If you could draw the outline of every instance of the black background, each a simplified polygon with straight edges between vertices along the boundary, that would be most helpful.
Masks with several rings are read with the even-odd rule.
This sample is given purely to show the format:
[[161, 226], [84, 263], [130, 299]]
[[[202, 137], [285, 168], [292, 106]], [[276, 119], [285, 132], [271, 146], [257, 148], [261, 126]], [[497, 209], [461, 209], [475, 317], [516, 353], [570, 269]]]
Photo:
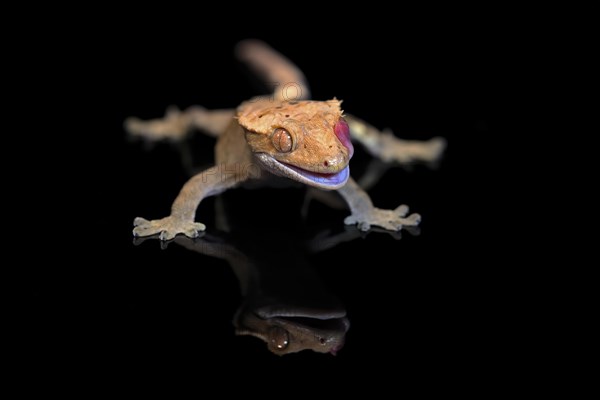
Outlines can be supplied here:
[[[432, 378], [444, 385], [446, 375], [486, 376], [478, 367], [492, 360], [498, 347], [488, 336], [499, 329], [489, 317], [497, 301], [490, 293], [498, 290], [495, 273], [473, 254], [482, 241], [476, 227], [492, 213], [482, 205], [483, 188], [476, 176], [486, 165], [478, 155], [487, 152], [496, 136], [493, 117], [503, 83], [501, 45], [484, 21], [469, 26], [424, 24], [408, 30], [393, 18], [372, 28], [333, 18], [326, 29], [297, 29], [284, 24], [247, 26], [233, 34], [226, 23], [219, 32], [191, 25], [167, 31], [136, 26], [116, 38], [95, 34], [76, 55], [80, 62], [69, 67], [84, 81], [73, 101], [86, 111], [78, 112], [83, 137], [72, 137], [79, 147], [77, 168], [85, 171], [89, 179], [72, 178], [79, 201], [73, 202], [71, 211], [78, 232], [62, 254], [80, 267], [61, 270], [33, 269], [31, 295], [34, 325], [59, 336], [75, 367], [101, 369], [126, 380], [141, 372], [158, 375], [174, 372], [208, 386], [211, 374], [235, 377], [258, 373], [266, 381], [295, 383], [328, 382], [335, 386], [353, 386], [364, 382], [382, 389], [395, 388], [399, 377], [415, 388]], [[142, 143], [127, 140], [121, 124], [126, 117], [160, 118], [171, 103], [183, 108], [197, 103], [208, 108], [229, 108], [267, 89], [232, 55], [236, 41], [249, 37], [262, 38], [295, 62], [307, 76], [314, 99], [342, 98], [343, 109], [381, 128], [390, 127], [399, 137], [418, 140], [443, 135], [449, 143], [446, 155], [436, 170], [421, 166], [391, 169], [370, 192], [375, 205], [388, 209], [404, 203], [423, 216], [421, 235], [397, 240], [377, 232], [309, 258], [329, 288], [345, 303], [351, 324], [345, 348], [336, 357], [308, 352], [282, 357], [273, 356], [258, 339], [234, 336], [231, 320], [241, 299], [236, 279], [226, 263], [172, 245], [162, 251], [157, 240], [133, 246], [130, 226], [134, 217], [159, 218], [167, 214], [171, 202], [187, 178], [177, 147], [161, 143], [148, 151]], [[241, 221], [245, 215], [275, 235], [282, 235], [288, 220], [304, 234], [313, 233], [324, 225], [339, 233], [345, 213], [315, 204], [306, 223], [299, 218], [303, 191], [289, 188], [279, 192], [270, 189], [250, 191], [237, 190], [225, 196], [234, 216]], [[199, 164], [211, 162], [213, 140], [199, 134], [191, 141]], [[51, 336], [36, 343], [48, 364], [64, 356]], [[214, 199], [201, 204], [196, 218], [212, 229]], [[358, 149], [351, 170], [360, 172], [369, 157]]]

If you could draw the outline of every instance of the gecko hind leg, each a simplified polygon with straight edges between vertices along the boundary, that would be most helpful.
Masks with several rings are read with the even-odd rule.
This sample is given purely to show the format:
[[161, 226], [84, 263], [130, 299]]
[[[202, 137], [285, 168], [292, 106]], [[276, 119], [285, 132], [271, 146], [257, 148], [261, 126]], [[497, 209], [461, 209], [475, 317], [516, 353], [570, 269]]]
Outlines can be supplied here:
[[346, 115], [345, 117], [349, 125], [352, 139], [361, 143], [371, 155], [385, 162], [397, 162], [403, 164], [415, 162], [436, 162], [441, 156], [446, 147], [446, 140], [440, 137], [436, 137], [426, 141], [404, 140], [397, 137], [389, 130], [380, 131], [364, 121], [350, 115]]
[[166, 112], [164, 118], [145, 120], [141, 120], [135, 117], [127, 118], [124, 123], [125, 129], [131, 137], [139, 137], [153, 142], [157, 141], [166, 140], [177, 142], [181, 141], [187, 137], [189, 133], [195, 129], [200, 130], [210, 136], [216, 137], [226, 130], [234, 115], [234, 109], [212, 110], [208, 110], [199, 106], [190, 107], [184, 111], [179, 110], [176, 106], [170, 106]]

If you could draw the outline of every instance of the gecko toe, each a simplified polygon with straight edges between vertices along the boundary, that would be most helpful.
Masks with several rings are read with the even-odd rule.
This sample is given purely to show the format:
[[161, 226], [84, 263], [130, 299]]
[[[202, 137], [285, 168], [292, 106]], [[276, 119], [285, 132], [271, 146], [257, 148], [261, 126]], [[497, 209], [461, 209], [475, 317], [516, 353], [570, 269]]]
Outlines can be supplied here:
[[344, 224], [348, 225], [352, 225], [357, 223], [358, 221], [358, 219], [353, 215], [349, 215], [351, 216], [346, 217], [344, 221]]
[[190, 238], [197, 238], [199, 235], [198, 231], [196, 229], [192, 228], [182, 232], [185, 236], [186, 236]]
[[138, 226], [133, 229], [133, 233], [134, 237], [147, 236], [154, 234], [156, 232], [149, 232], [149, 226]]
[[196, 231], [205, 231], [206, 229], [206, 225], [202, 223], [194, 223], [194, 227]]
[[362, 231], [366, 231], [370, 230], [371, 226], [368, 222], [361, 222], [358, 224], [358, 228]]
[[134, 219], [133, 226], [136, 227], [140, 225], [149, 223], [149, 221], [145, 219], [140, 217], [137, 217]]
[[410, 226], [417, 226], [421, 222], [421, 218], [420, 214], [415, 213], [413, 214], [412, 214], [405, 219], [404, 224]]
[[164, 230], [160, 232], [159, 238], [161, 241], [165, 241], [173, 239], [175, 236], [176, 235], [172, 232], [167, 230]]
[[408, 206], [403, 204], [403, 205], [398, 206], [394, 211], [398, 216], [403, 217], [408, 213], [409, 209], [409, 207]]

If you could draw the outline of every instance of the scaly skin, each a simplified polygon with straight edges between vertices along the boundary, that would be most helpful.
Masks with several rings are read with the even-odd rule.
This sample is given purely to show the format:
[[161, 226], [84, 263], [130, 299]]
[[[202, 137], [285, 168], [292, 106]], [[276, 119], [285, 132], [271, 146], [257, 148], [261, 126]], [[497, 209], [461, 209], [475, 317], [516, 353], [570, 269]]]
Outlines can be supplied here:
[[[275, 174], [293, 179], [312, 186], [327, 190], [337, 189], [343, 186], [348, 179], [347, 168], [352, 152], [348, 131], [345, 145], [335, 133], [336, 124], [345, 124], [341, 118], [340, 102], [336, 100], [324, 101], [274, 101], [262, 99], [243, 103], [238, 109], [237, 115], [238, 123], [244, 128], [246, 140], [252, 152], [264, 168]], [[282, 144], [289, 144], [289, 150], [282, 151]]]

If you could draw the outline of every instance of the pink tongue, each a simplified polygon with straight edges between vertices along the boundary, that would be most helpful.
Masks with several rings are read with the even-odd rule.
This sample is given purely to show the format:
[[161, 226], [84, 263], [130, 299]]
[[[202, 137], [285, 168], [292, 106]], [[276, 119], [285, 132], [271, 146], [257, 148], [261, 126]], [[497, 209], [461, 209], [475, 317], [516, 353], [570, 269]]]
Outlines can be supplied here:
[[349, 151], [349, 158], [351, 158], [354, 150], [351, 141], [350, 136], [349, 127], [346, 121], [342, 117], [335, 125], [334, 131], [337, 137], [340, 141]]

